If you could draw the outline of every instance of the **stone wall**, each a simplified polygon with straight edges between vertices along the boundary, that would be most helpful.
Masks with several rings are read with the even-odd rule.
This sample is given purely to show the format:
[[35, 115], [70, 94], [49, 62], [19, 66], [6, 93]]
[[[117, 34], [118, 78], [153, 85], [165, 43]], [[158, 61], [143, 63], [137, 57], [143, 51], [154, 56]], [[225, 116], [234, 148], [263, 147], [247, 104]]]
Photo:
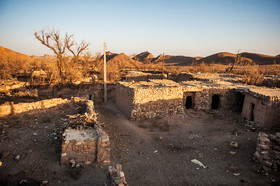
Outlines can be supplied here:
[[270, 99], [269, 97], [263, 97], [257, 96], [247, 93], [245, 97], [242, 113], [242, 116], [251, 121], [253, 121], [258, 124], [266, 128], [269, 128], [273, 126], [278, 125], [280, 124], [280, 118], [279, 111], [280, 113], [279, 103], [271, 104]]
[[234, 95], [232, 92], [232, 90], [226, 89], [216, 89], [212, 88], [214, 89], [205, 89], [197, 91], [191, 91], [185, 90], [183, 100], [184, 98], [184, 105], [186, 102], [186, 97], [191, 95], [192, 93], [193, 104], [193, 108], [196, 110], [209, 110], [213, 108], [211, 108], [212, 102], [212, 96], [217, 95], [218, 95], [219, 99], [218, 111], [219, 109], [226, 110], [231, 110], [233, 106], [234, 102]]
[[170, 82], [166, 80], [164, 81], [158, 81], [154, 80], [150, 83], [146, 82], [138, 83], [134, 83], [120, 82], [117, 87], [117, 95], [116, 102], [117, 100], [117, 105], [130, 119], [135, 120], [149, 119], [150, 118], [160, 116], [164, 116], [167, 114], [178, 114], [184, 112], [183, 105], [183, 95], [182, 88], [176, 84], [172, 85], [164, 83], [162, 82]]
[[277, 131], [276, 135], [270, 135], [260, 132], [258, 136], [256, 151], [254, 155], [255, 160], [259, 163], [260, 163], [261, 167], [262, 168], [266, 171], [280, 171], [280, 133], [278, 132]]
[[133, 109], [134, 90], [134, 89], [124, 85], [125, 84], [119, 83], [117, 84], [116, 93], [116, 103], [118, 107], [126, 116], [130, 118], [131, 117], [131, 113]]
[[135, 82], [143, 81], [147, 81], [151, 79], [167, 79], [166, 74], [162, 75], [163, 74], [157, 74], [147, 73], [139, 71], [132, 71], [128, 72], [128, 73], [125, 78], [125, 81], [130, 82], [134, 81]]
[[114, 166], [109, 166], [108, 169], [109, 173], [107, 179], [108, 177], [108, 180], [106, 184], [106, 185], [111, 186], [128, 186], [128, 185], [125, 178], [124, 172], [122, 170], [122, 166], [121, 164], [117, 164]]
[[103, 163], [108, 164], [110, 161], [110, 147], [109, 136], [103, 131], [101, 127], [96, 125], [92, 128], [75, 129], [67, 128], [63, 134], [62, 150], [61, 157], [61, 164], [66, 165], [75, 162], [76, 165], [80, 164], [81, 165], [86, 165], [96, 161], [99, 163]]
[[75, 101], [84, 104], [85, 108], [85, 112], [82, 114], [80, 114], [69, 116], [68, 127], [63, 134], [62, 148], [61, 155], [61, 164], [66, 165], [70, 163], [74, 166], [81, 165], [86, 165], [96, 161], [99, 163], [104, 163], [106, 164], [110, 162], [110, 147], [109, 136], [103, 131], [102, 127], [97, 124], [97, 120], [93, 102], [90, 100], [82, 100], [79, 98], [74, 98]]
[[70, 102], [71, 100], [59, 98], [52, 98], [54, 99], [49, 99], [35, 102], [29, 103], [21, 103], [15, 104], [12, 102], [7, 102], [4, 104], [0, 106], [0, 117], [16, 114], [21, 114], [19, 113], [27, 112], [32, 110], [43, 109], [54, 107], [61, 104], [65, 104]]

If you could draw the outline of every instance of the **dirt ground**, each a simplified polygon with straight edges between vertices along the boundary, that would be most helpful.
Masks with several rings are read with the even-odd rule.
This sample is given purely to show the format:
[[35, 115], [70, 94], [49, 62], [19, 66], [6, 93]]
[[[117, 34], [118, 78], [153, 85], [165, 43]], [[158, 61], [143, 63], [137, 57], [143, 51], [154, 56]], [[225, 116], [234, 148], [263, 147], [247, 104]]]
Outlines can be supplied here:
[[[255, 151], [258, 130], [252, 131], [245, 127], [247, 123], [238, 114], [229, 112], [225, 113], [219, 112], [207, 113], [190, 109], [183, 115], [176, 115], [142, 121], [129, 121], [117, 108], [113, 101], [97, 109], [99, 123], [103, 123], [104, 130], [110, 135], [111, 149], [111, 164], [121, 163], [129, 185], [248, 185], [280, 185], [280, 173], [263, 173], [252, 160], [252, 155]], [[72, 105], [66, 104], [55, 108], [25, 113], [0, 119], [0, 159], [2, 163], [0, 170], [0, 185], [38, 185], [47, 180], [49, 185], [102, 185], [106, 182], [107, 166], [95, 164], [74, 169], [59, 164], [61, 140], [61, 134], [67, 121], [67, 116], [81, 111], [79, 105]], [[203, 168], [191, 162], [192, 159], [197, 159], [207, 167]], [[232, 141], [238, 142], [239, 148], [229, 147]], [[18, 154], [20, 156], [19, 160], [15, 159]]]

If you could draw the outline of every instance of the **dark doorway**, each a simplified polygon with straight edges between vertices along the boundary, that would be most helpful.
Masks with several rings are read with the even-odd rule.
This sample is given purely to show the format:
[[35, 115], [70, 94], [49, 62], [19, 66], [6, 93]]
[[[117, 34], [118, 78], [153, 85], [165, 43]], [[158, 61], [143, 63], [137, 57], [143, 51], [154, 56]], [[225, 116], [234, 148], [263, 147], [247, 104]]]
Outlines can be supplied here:
[[187, 96], [186, 99], [186, 104], [185, 105], [186, 109], [194, 108], [193, 107], [193, 105], [192, 96]]
[[89, 100], [92, 100], [92, 95], [90, 93], [89, 97]]
[[214, 109], [218, 109], [219, 107], [220, 102], [220, 98], [219, 95], [215, 94], [212, 96], [212, 101], [211, 108]]
[[241, 113], [242, 113], [243, 107], [245, 96], [244, 94], [238, 92], [236, 95], [236, 101], [235, 99], [236, 103], [235, 102], [236, 109], [235, 107], [236, 111], [236, 112]]
[[255, 104], [253, 103], [251, 103], [250, 108], [250, 116], [249, 120], [252, 121], [254, 121], [254, 114]]

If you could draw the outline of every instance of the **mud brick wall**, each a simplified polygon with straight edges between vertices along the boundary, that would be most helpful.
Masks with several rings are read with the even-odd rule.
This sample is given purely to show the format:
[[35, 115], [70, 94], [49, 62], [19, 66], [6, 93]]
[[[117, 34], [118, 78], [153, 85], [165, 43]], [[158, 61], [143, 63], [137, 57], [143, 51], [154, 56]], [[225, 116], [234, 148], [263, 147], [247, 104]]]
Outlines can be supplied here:
[[58, 105], [63, 104], [70, 103], [71, 100], [59, 98], [52, 98], [54, 99], [49, 99], [35, 102], [29, 103], [21, 103], [15, 104], [12, 102], [8, 102], [0, 106], [0, 117], [16, 114], [21, 114], [19, 113], [27, 112], [32, 110], [43, 109], [54, 107]]
[[256, 151], [254, 154], [254, 157], [255, 159], [265, 171], [280, 171], [280, 132], [277, 132], [276, 135], [268, 134], [260, 132], [258, 135], [258, 137]]

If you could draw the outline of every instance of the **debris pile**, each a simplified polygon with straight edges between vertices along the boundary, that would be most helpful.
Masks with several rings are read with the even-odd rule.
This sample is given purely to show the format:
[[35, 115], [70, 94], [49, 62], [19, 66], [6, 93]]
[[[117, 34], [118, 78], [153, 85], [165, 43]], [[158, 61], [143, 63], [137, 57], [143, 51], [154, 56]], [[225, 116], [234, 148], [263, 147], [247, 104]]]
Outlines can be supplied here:
[[257, 150], [254, 155], [256, 161], [260, 163], [262, 168], [266, 171], [280, 171], [280, 132], [277, 132], [276, 135], [268, 134], [260, 132], [258, 136], [258, 138], [256, 150]]
[[93, 102], [90, 100], [82, 100], [78, 98], [74, 98], [75, 102], [81, 104], [81, 108], [83, 109], [84, 113], [69, 116], [69, 120], [65, 126], [67, 128], [62, 135], [63, 136], [62, 147], [61, 160], [61, 164], [66, 165], [71, 164], [71, 167], [79, 167], [82, 165], [86, 165], [90, 164], [95, 161], [106, 164], [110, 162], [110, 146], [109, 137], [102, 129], [102, 127], [97, 124], [97, 120]]
[[117, 164], [114, 166], [109, 166], [108, 168], [109, 172], [108, 177], [108, 181], [106, 185], [113, 186], [128, 186], [128, 185], [125, 178], [124, 172], [122, 170], [122, 166], [121, 164]]

